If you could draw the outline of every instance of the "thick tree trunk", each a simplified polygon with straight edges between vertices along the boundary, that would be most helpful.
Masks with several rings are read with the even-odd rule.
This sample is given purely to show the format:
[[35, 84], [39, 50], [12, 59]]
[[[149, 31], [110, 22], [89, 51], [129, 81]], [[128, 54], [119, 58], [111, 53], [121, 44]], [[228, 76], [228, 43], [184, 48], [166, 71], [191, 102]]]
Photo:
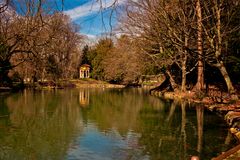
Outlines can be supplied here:
[[9, 77], [8, 76], [8, 72], [10, 71], [7, 70], [3, 70], [5, 71], [0, 71], [0, 86], [6, 86], [11, 87], [12, 85], [12, 83]]
[[204, 88], [204, 74], [203, 61], [203, 57], [202, 40], [202, 14], [201, 9], [200, 0], [197, 0], [196, 5], [197, 22], [197, 41], [198, 57], [198, 73], [197, 82], [196, 86], [195, 86], [197, 90], [203, 90]]
[[217, 66], [221, 73], [224, 79], [228, 89], [228, 92], [231, 94], [235, 94], [235, 90], [233, 86], [232, 82], [224, 65], [222, 61], [221, 60]]

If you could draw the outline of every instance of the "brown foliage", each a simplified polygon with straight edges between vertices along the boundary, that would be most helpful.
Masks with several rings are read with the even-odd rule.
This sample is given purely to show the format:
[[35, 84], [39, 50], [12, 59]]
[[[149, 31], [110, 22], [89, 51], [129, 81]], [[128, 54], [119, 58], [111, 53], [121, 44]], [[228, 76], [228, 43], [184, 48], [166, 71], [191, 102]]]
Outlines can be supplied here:
[[140, 76], [143, 72], [144, 65], [143, 56], [140, 52], [140, 50], [136, 47], [135, 42], [128, 37], [127, 36], [123, 36], [118, 39], [116, 44], [114, 48], [106, 57], [103, 62], [105, 67], [104, 68], [105, 78], [109, 81], [121, 82], [126, 84], [135, 82]]
[[[6, 48], [1, 54], [0, 63], [4, 64], [3, 62], [11, 62], [11, 67], [9, 68], [2, 67], [1, 70], [9, 70], [16, 67], [21, 64], [22, 65], [14, 70], [19, 72], [22, 78], [30, 78], [33, 76], [39, 78], [51, 78], [56, 76], [54, 71], [58, 70], [58, 78], [71, 78], [76, 72], [80, 54], [79, 51], [79, 45], [83, 38], [78, 33], [78, 27], [72, 23], [69, 17], [58, 12], [48, 14], [49, 11], [44, 3], [37, 3], [28, 1], [18, 6], [24, 15], [18, 15], [13, 12], [11, 16], [4, 13], [0, 14], [1, 18], [0, 33], [0, 44]], [[53, 57], [54, 60], [54, 64], [49, 63], [49, 57]], [[54, 65], [56, 70], [51, 70]]]

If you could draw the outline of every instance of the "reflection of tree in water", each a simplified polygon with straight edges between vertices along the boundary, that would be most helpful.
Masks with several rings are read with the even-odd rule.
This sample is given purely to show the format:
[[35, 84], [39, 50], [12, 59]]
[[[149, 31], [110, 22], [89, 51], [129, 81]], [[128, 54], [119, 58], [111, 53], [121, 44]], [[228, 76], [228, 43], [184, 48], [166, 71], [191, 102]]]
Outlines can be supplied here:
[[[189, 107], [184, 103], [178, 104], [174, 102], [172, 104], [166, 105], [164, 111], [160, 111], [159, 109], [149, 108], [145, 108], [141, 109], [139, 117], [140, 122], [138, 131], [142, 134], [139, 140], [141, 145], [145, 146], [145, 153], [150, 155], [151, 159], [170, 159], [183, 160], [187, 159], [192, 155], [199, 155], [200, 157], [204, 156], [204, 159], [210, 159], [225, 150], [223, 146], [224, 140], [227, 135], [227, 130], [225, 130], [225, 133], [221, 133], [221, 135], [226, 135], [222, 137], [218, 136], [216, 137], [216, 132], [224, 132], [217, 124], [225, 123], [218, 118], [214, 115], [207, 115], [211, 117], [211, 122], [209, 122], [209, 118], [204, 119], [203, 114], [204, 110], [203, 107], [197, 107], [196, 111], [194, 107]], [[208, 126], [203, 126], [204, 123], [212, 125], [215, 124], [214, 131]], [[214, 142], [212, 144], [210, 138], [213, 141], [218, 140], [218, 143]], [[207, 136], [203, 137], [205, 132]], [[204, 121], [208, 121], [207, 123], [202, 122]], [[215, 145], [217, 144], [221, 146]]]
[[[178, 129], [177, 126], [173, 127], [168, 126], [169, 124], [164, 122], [166, 121], [171, 122], [172, 117], [168, 116], [168, 120], [167, 118], [167, 114], [163, 114], [168, 111], [165, 110], [160, 110], [156, 108], [154, 108], [150, 106], [151, 107], [146, 107], [141, 109], [139, 116], [139, 122], [140, 122], [138, 130], [142, 134], [139, 140], [141, 145], [145, 145], [145, 153], [150, 155], [152, 160], [153, 159], [163, 159], [169, 157], [169, 159], [174, 159], [175, 157], [169, 155], [174, 155], [175, 151], [174, 148], [169, 147], [166, 145], [169, 145], [176, 141], [176, 136], [173, 134], [176, 134]], [[169, 105], [166, 106], [169, 107]], [[175, 130], [175, 132], [172, 131]]]
[[[95, 123], [100, 130], [104, 132], [108, 132], [112, 130], [116, 131], [122, 135], [123, 139], [125, 139], [129, 133], [130, 130], [140, 134], [140, 139], [136, 142], [132, 142], [133, 138], [129, 139], [129, 145], [135, 146], [135, 148], [144, 147], [145, 154], [148, 154], [153, 159], [186, 159], [190, 157], [190, 155], [197, 155], [206, 157], [210, 157], [210, 158], [223, 151], [217, 144], [224, 144], [224, 137], [215, 138], [217, 133], [209, 128], [208, 136], [204, 138], [203, 129], [203, 121], [208, 121], [208, 118], [203, 119], [203, 108], [199, 106], [197, 110], [195, 107], [190, 107], [190, 104], [173, 102], [164, 102], [155, 97], [150, 97], [143, 94], [138, 94], [138, 89], [126, 91], [118, 90], [108, 90], [107, 92], [99, 91], [90, 92], [91, 99], [90, 101], [89, 108], [83, 108], [82, 110], [84, 122], [90, 123]], [[219, 119], [214, 114], [212, 117], [210, 124], [217, 123], [215, 124], [225, 123]], [[220, 134], [225, 136], [227, 132], [225, 132], [219, 126], [214, 126], [216, 132], [224, 132]], [[218, 143], [210, 143], [205, 146], [204, 142], [214, 138], [218, 139]], [[208, 150], [203, 149], [208, 147]]]
[[86, 124], [94, 123], [95, 126], [106, 136], [114, 138], [119, 138], [127, 144], [128, 149], [120, 150], [116, 151], [120, 157], [115, 157], [118, 159], [122, 159], [122, 157], [128, 157], [125, 159], [143, 159], [142, 148], [138, 141], [140, 134], [136, 131], [139, 125], [138, 118], [141, 108], [145, 107], [147, 108], [153, 106], [157, 109], [162, 109], [164, 104], [158, 99], [159, 98], [147, 96], [141, 93], [143, 91], [137, 89], [125, 90], [121, 90], [115, 89], [111, 90], [106, 89], [104, 90], [90, 90], [90, 103], [88, 108], [82, 108], [82, 116]]
[[196, 106], [197, 121], [198, 133], [198, 137], [197, 150], [200, 154], [202, 150], [202, 146], [203, 132], [203, 124], [204, 126], [203, 121], [204, 115], [204, 111], [203, 107], [199, 107], [201, 106], [197, 107]]
[[[7, 106], [6, 103], [5, 99], [8, 97], [4, 95], [5, 96], [0, 96], [0, 143], [1, 141], [1, 140], [4, 135], [4, 134], [7, 130], [7, 126], [9, 126], [10, 122], [9, 118], [9, 114], [10, 114]], [[1, 150], [1, 142], [0, 144], [0, 152]]]
[[[215, 115], [208, 113], [201, 107], [198, 109], [191, 107], [185, 103], [179, 104], [176, 102], [164, 102], [155, 97], [145, 96], [141, 90], [136, 89], [128, 90], [92, 89], [88, 91], [90, 97], [88, 107], [82, 107], [79, 103], [79, 90], [65, 90], [32, 92], [26, 91], [21, 94], [15, 94], [8, 97], [3, 101], [0, 97], [0, 103], [6, 109], [0, 110], [0, 114], [10, 113], [10, 116], [4, 119], [9, 122], [3, 125], [4, 129], [0, 129], [0, 159], [16, 159], [17, 156], [21, 159], [64, 159], [68, 148], [73, 142], [74, 136], [78, 137], [82, 132], [84, 122], [87, 126], [91, 125], [96, 126], [96, 132], [102, 134], [110, 139], [120, 140], [127, 144], [128, 149], [120, 150], [116, 149], [117, 155], [124, 154], [130, 159], [139, 159], [146, 155], [150, 159], [187, 159], [191, 155], [199, 155], [205, 159], [211, 158], [225, 150], [226, 146], [224, 142], [227, 130], [222, 130], [220, 126], [224, 122]], [[2, 119], [0, 119], [0, 125], [2, 125]]]
[[156, 107], [161, 107], [162, 103], [158, 99], [154, 97], [146, 97], [142, 94], [138, 93], [143, 91], [135, 89], [127, 91], [125, 90], [120, 90], [114, 89], [112, 90], [103, 91], [99, 90], [94, 90], [96, 91], [91, 90], [90, 94], [91, 98], [88, 110], [87, 108], [82, 110], [83, 114], [83, 118], [85, 122], [92, 121], [97, 124], [100, 130], [105, 131], [111, 129], [115, 129], [122, 135], [126, 135], [129, 130], [135, 130], [138, 124], [137, 120], [138, 114], [141, 108], [145, 106], [149, 105], [150, 101], [155, 104]]
[[67, 151], [68, 147], [73, 137], [74, 133], [81, 131], [81, 119], [80, 114], [79, 107], [77, 107], [77, 95], [69, 93], [59, 91], [55, 91], [55, 93], [49, 92], [32, 92], [24, 91], [22, 95], [18, 94], [11, 96], [7, 98], [7, 105], [11, 113], [10, 116], [11, 125], [8, 130], [2, 138], [1, 143], [2, 147], [0, 153], [0, 159], [16, 159], [16, 157], [19, 159], [63, 159]]

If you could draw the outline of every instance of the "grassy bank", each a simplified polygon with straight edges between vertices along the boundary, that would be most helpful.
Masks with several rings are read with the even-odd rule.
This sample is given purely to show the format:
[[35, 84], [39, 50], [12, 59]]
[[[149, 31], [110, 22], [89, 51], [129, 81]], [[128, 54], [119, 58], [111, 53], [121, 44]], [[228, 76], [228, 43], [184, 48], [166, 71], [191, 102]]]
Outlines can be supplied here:
[[117, 85], [108, 83], [104, 81], [101, 81], [93, 79], [88, 78], [86, 79], [78, 79], [66, 80], [50, 81], [36, 82], [34, 83], [35, 84], [31, 83], [25, 85], [29, 88], [40, 89], [56, 89], [73, 88], [123, 88], [126, 86], [122, 85]]

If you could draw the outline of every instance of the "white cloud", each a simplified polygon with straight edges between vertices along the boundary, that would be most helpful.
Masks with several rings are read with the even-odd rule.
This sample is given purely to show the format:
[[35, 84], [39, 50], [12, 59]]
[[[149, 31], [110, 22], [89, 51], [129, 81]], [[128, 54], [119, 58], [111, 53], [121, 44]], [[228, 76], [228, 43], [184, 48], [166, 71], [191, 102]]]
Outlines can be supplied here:
[[[77, 7], [70, 10], [65, 11], [64, 13], [68, 15], [73, 19], [71, 20], [75, 20], [79, 18], [87, 16], [100, 11], [102, 9], [106, 9], [107, 8], [112, 6], [116, 0], [103, 0], [102, 3], [103, 1], [102, 6], [102, 8], [101, 7], [100, 2], [95, 1], [91, 1], [83, 5]], [[126, 0], [117, 0], [117, 5], [120, 5], [126, 2]]]
[[97, 36], [96, 35], [88, 34], [84, 34], [88, 39], [92, 39], [93, 40], [97, 39]]
[[84, 41], [83, 46], [87, 44], [88, 45], [92, 45], [96, 43], [98, 42], [96, 41], [98, 41], [100, 37], [96, 36], [97, 35], [87, 34], [82, 34], [80, 35], [84, 36]]

